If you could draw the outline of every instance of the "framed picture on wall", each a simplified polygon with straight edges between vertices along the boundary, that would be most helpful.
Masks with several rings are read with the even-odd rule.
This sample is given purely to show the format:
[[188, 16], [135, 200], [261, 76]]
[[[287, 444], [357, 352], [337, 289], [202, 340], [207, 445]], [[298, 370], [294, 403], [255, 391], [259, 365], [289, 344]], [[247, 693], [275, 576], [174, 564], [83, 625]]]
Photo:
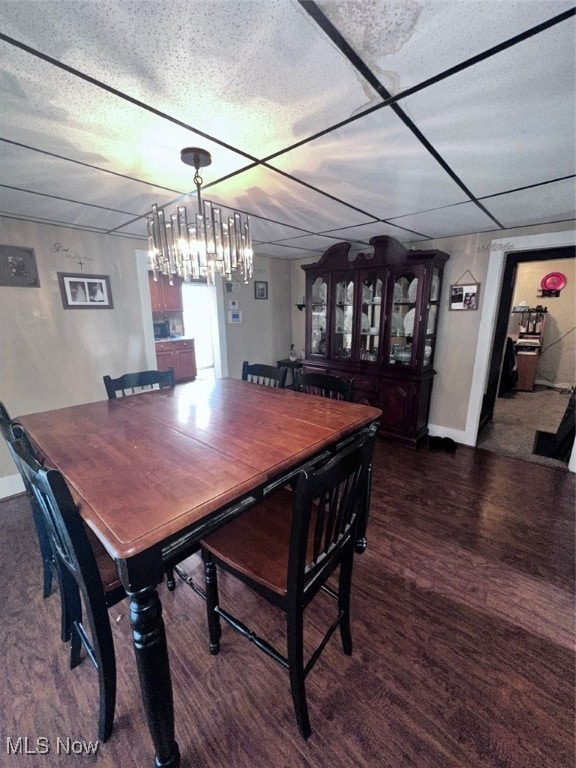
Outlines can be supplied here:
[[450, 286], [450, 310], [478, 310], [478, 303], [480, 284], [475, 282], [474, 284], [455, 284]]
[[0, 285], [12, 287], [40, 287], [35, 256], [33, 249], [7, 245], [0, 245]]
[[268, 299], [268, 282], [264, 281], [254, 281], [254, 291], [255, 299]]
[[63, 305], [64, 309], [113, 309], [113, 304], [109, 276], [103, 275], [71, 274], [58, 272], [58, 277]]

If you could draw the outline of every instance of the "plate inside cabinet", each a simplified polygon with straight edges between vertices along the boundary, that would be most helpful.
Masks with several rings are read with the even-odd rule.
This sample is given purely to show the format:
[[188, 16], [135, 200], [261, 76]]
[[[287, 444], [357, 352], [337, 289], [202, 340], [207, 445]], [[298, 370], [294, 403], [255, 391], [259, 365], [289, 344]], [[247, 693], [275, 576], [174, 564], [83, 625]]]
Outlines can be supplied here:
[[439, 276], [435, 273], [432, 278], [431, 288], [430, 301], [437, 301], [439, 293]]
[[433, 304], [429, 309], [427, 325], [427, 333], [430, 334], [434, 333], [435, 329], [436, 322], [437, 306]]
[[415, 319], [415, 309], [410, 309], [407, 313], [404, 318], [404, 327], [406, 335], [411, 336], [413, 332], [414, 325]]
[[412, 303], [416, 302], [418, 286], [418, 278], [414, 278], [411, 282], [409, 286], [408, 293], [408, 300]]

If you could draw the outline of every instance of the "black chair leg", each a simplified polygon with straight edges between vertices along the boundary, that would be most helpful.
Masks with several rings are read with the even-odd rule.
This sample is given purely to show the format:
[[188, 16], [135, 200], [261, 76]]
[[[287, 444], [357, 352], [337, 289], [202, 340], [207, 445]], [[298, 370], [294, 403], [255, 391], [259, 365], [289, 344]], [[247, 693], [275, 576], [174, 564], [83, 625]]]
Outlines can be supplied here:
[[211, 557], [210, 553], [203, 551], [205, 578], [206, 599], [207, 613], [207, 620], [209, 635], [209, 649], [211, 654], [215, 655], [219, 653], [221, 630], [220, 619], [216, 610], [219, 603], [217, 576], [216, 567]]
[[75, 582], [69, 581], [66, 587], [66, 577], [63, 576], [57, 561], [54, 561], [53, 573], [55, 573], [59, 589], [61, 604], [61, 638], [62, 642], [67, 642], [71, 639], [73, 631], [73, 619], [70, 613], [70, 607], [67, 603], [67, 589], [75, 588]]
[[287, 618], [287, 644], [290, 682], [292, 699], [298, 728], [302, 738], [307, 739], [311, 734], [311, 729], [306, 698], [303, 650], [303, 616], [301, 611], [288, 611]]
[[73, 641], [77, 637], [84, 647], [87, 654], [97, 670], [99, 687], [99, 708], [98, 739], [103, 742], [107, 741], [112, 734], [114, 719], [116, 696], [116, 672], [115, 653], [111, 628], [108, 619], [107, 608], [104, 603], [98, 606], [87, 608], [90, 636], [87, 635], [80, 621], [75, 622], [75, 631], [73, 635]]
[[176, 583], [174, 573], [174, 569], [169, 566], [165, 568], [166, 577], [166, 581], [167, 587], [169, 591], [175, 591]]
[[100, 700], [99, 711], [99, 739], [103, 742], [107, 741], [112, 734], [115, 710], [116, 692], [116, 670], [114, 648], [111, 632], [107, 631], [105, 639], [101, 637], [97, 648], [94, 649], [98, 671]]
[[350, 619], [350, 601], [352, 577], [352, 570], [354, 553], [351, 547], [341, 563], [340, 568], [338, 595], [338, 607], [341, 617], [339, 626], [343, 650], [346, 655], [351, 655], [353, 650]]
[[370, 466], [368, 470], [365, 489], [363, 495], [364, 497], [361, 503], [361, 510], [359, 516], [359, 522], [357, 530], [356, 547], [356, 552], [359, 554], [363, 554], [367, 547], [367, 531], [370, 503], [372, 467]]
[[43, 597], [46, 598], [52, 593], [52, 586], [54, 562], [52, 549], [41, 510], [39, 510], [35, 501], [31, 499], [32, 512], [38, 539], [43, 566]]

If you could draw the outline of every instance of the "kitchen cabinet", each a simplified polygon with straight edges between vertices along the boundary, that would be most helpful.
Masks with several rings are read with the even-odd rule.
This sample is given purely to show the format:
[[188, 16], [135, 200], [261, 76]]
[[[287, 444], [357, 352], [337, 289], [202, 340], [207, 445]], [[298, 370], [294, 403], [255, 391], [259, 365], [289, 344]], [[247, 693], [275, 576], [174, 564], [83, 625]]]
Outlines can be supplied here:
[[175, 377], [176, 381], [195, 379], [197, 374], [194, 342], [193, 338], [192, 339], [178, 340], [156, 342], [155, 346], [156, 350], [157, 368], [162, 371], [168, 370], [170, 367], [174, 368]]
[[152, 272], [148, 272], [149, 280], [152, 312], [183, 312], [182, 289], [182, 279], [173, 275], [171, 286], [169, 277], [159, 274], [158, 279], [154, 280]]
[[449, 255], [437, 250], [409, 251], [398, 241], [384, 235], [370, 239], [370, 251], [350, 255], [351, 243], [337, 243], [327, 250], [316, 264], [303, 265], [306, 276], [306, 339], [304, 367], [305, 371], [321, 371], [354, 380], [354, 400], [382, 408], [381, 434], [413, 447], [426, 436], [432, 385], [435, 374], [433, 366], [437, 340], [437, 330], [444, 265]]

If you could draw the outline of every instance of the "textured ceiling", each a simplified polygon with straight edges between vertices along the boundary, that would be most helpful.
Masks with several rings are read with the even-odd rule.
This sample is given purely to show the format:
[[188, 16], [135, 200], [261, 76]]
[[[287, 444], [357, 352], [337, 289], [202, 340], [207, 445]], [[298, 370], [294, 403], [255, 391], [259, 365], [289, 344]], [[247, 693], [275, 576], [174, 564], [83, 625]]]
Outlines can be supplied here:
[[[374, 234], [388, 234], [404, 242], [568, 220], [575, 218], [575, 9], [563, 0], [406, 0], [387, 2], [383, 0], [137, 0], [0, 0], [0, 215], [145, 239], [146, 217], [155, 201], [170, 213], [193, 188], [193, 170], [180, 161], [180, 148], [199, 145], [212, 153], [212, 164], [203, 170], [204, 197], [251, 214], [256, 254], [290, 258], [320, 254], [336, 240], [366, 241]], [[190, 195], [189, 209], [195, 211], [195, 196]]]

